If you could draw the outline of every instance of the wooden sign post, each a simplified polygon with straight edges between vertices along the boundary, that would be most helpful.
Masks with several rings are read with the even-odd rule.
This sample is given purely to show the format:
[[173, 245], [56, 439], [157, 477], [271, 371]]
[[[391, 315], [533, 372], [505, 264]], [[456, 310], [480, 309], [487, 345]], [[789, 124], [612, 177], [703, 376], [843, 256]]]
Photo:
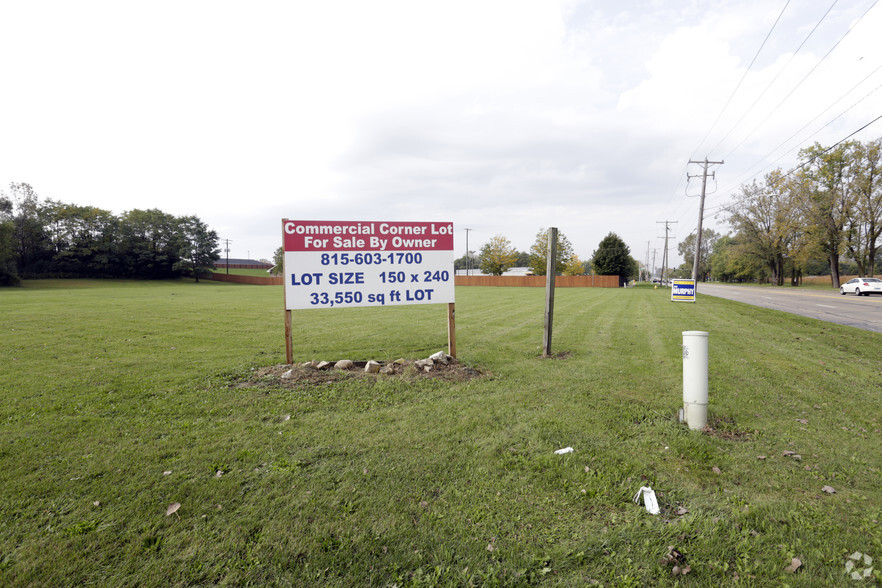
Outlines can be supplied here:
[[451, 357], [456, 358], [455, 322], [455, 303], [451, 302], [448, 305], [448, 353]]
[[552, 226], [548, 232], [547, 259], [546, 284], [546, 298], [544, 324], [543, 349], [543, 357], [549, 357], [551, 354], [551, 349], [553, 318], [555, 285], [557, 242], [558, 229]]

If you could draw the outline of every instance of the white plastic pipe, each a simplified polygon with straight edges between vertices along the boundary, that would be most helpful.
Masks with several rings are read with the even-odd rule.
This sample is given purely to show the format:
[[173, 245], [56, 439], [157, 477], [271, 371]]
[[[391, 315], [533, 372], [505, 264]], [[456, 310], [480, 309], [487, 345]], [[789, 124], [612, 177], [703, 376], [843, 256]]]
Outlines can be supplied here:
[[701, 429], [707, 424], [708, 391], [708, 333], [700, 331], [684, 331], [682, 348], [683, 356], [683, 383], [684, 419], [690, 429]]

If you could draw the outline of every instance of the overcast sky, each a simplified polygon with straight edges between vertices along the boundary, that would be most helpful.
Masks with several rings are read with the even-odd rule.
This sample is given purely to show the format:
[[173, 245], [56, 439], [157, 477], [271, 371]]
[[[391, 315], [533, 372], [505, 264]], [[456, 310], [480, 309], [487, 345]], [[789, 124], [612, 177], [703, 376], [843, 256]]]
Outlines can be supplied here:
[[[499, 233], [527, 251], [540, 227], [557, 226], [586, 260], [608, 232], [618, 233], [642, 262], [653, 248], [660, 266], [664, 220], [674, 221], [671, 250], [697, 225], [698, 197], [701, 182], [685, 178], [702, 170], [689, 159], [726, 160], [716, 171], [704, 226], [726, 230], [714, 215], [741, 183], [776, 167], [791, 168], [801, 146], [834, 144], [882, 114], [881, 8], [872, 0], [607, 0], [405, 0], [69, 2], [1, 0], [0, 13], [0, 186], [8, 192], [9, 182], [29, 182], [41, 197], [121, 212], [154, 207], [175, 215], [196, 214], [230, 242], [230, 257], [269, 258], [281, 242], [281, 219], [453, 221], [456, 229], [456, 257], [465, 253], [466, 227], [472, 251]], [[882, 137], [881, 120], [853, 137], [864, 141]]]

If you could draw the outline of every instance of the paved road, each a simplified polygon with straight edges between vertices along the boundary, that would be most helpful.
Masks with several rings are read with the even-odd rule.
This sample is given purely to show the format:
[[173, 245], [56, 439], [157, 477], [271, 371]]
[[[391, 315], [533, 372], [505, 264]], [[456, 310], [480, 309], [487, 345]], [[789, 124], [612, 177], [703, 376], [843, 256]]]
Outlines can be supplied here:
[[741, 286], [699, 283], [697, 290], [699, 300], [702, 294], [744, 302], [750, 304], [877, 332], [882, 332], [882, 296], [859, 297], [851, 295], [841, 296], [838, 291], [810, 290], [803, 290], [791, 288], [780, 288]]

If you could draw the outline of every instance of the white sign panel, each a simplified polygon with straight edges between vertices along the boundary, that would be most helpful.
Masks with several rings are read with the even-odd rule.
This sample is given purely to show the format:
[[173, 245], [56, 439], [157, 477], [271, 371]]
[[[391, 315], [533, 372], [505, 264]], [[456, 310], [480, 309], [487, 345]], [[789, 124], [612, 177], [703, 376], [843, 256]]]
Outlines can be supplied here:
[[453, 224], [445, 222], [372, 222], [342, 221], [302, 221], [283, 219], [285, 300], [287, 310], [444, 303], [454, 303]]

